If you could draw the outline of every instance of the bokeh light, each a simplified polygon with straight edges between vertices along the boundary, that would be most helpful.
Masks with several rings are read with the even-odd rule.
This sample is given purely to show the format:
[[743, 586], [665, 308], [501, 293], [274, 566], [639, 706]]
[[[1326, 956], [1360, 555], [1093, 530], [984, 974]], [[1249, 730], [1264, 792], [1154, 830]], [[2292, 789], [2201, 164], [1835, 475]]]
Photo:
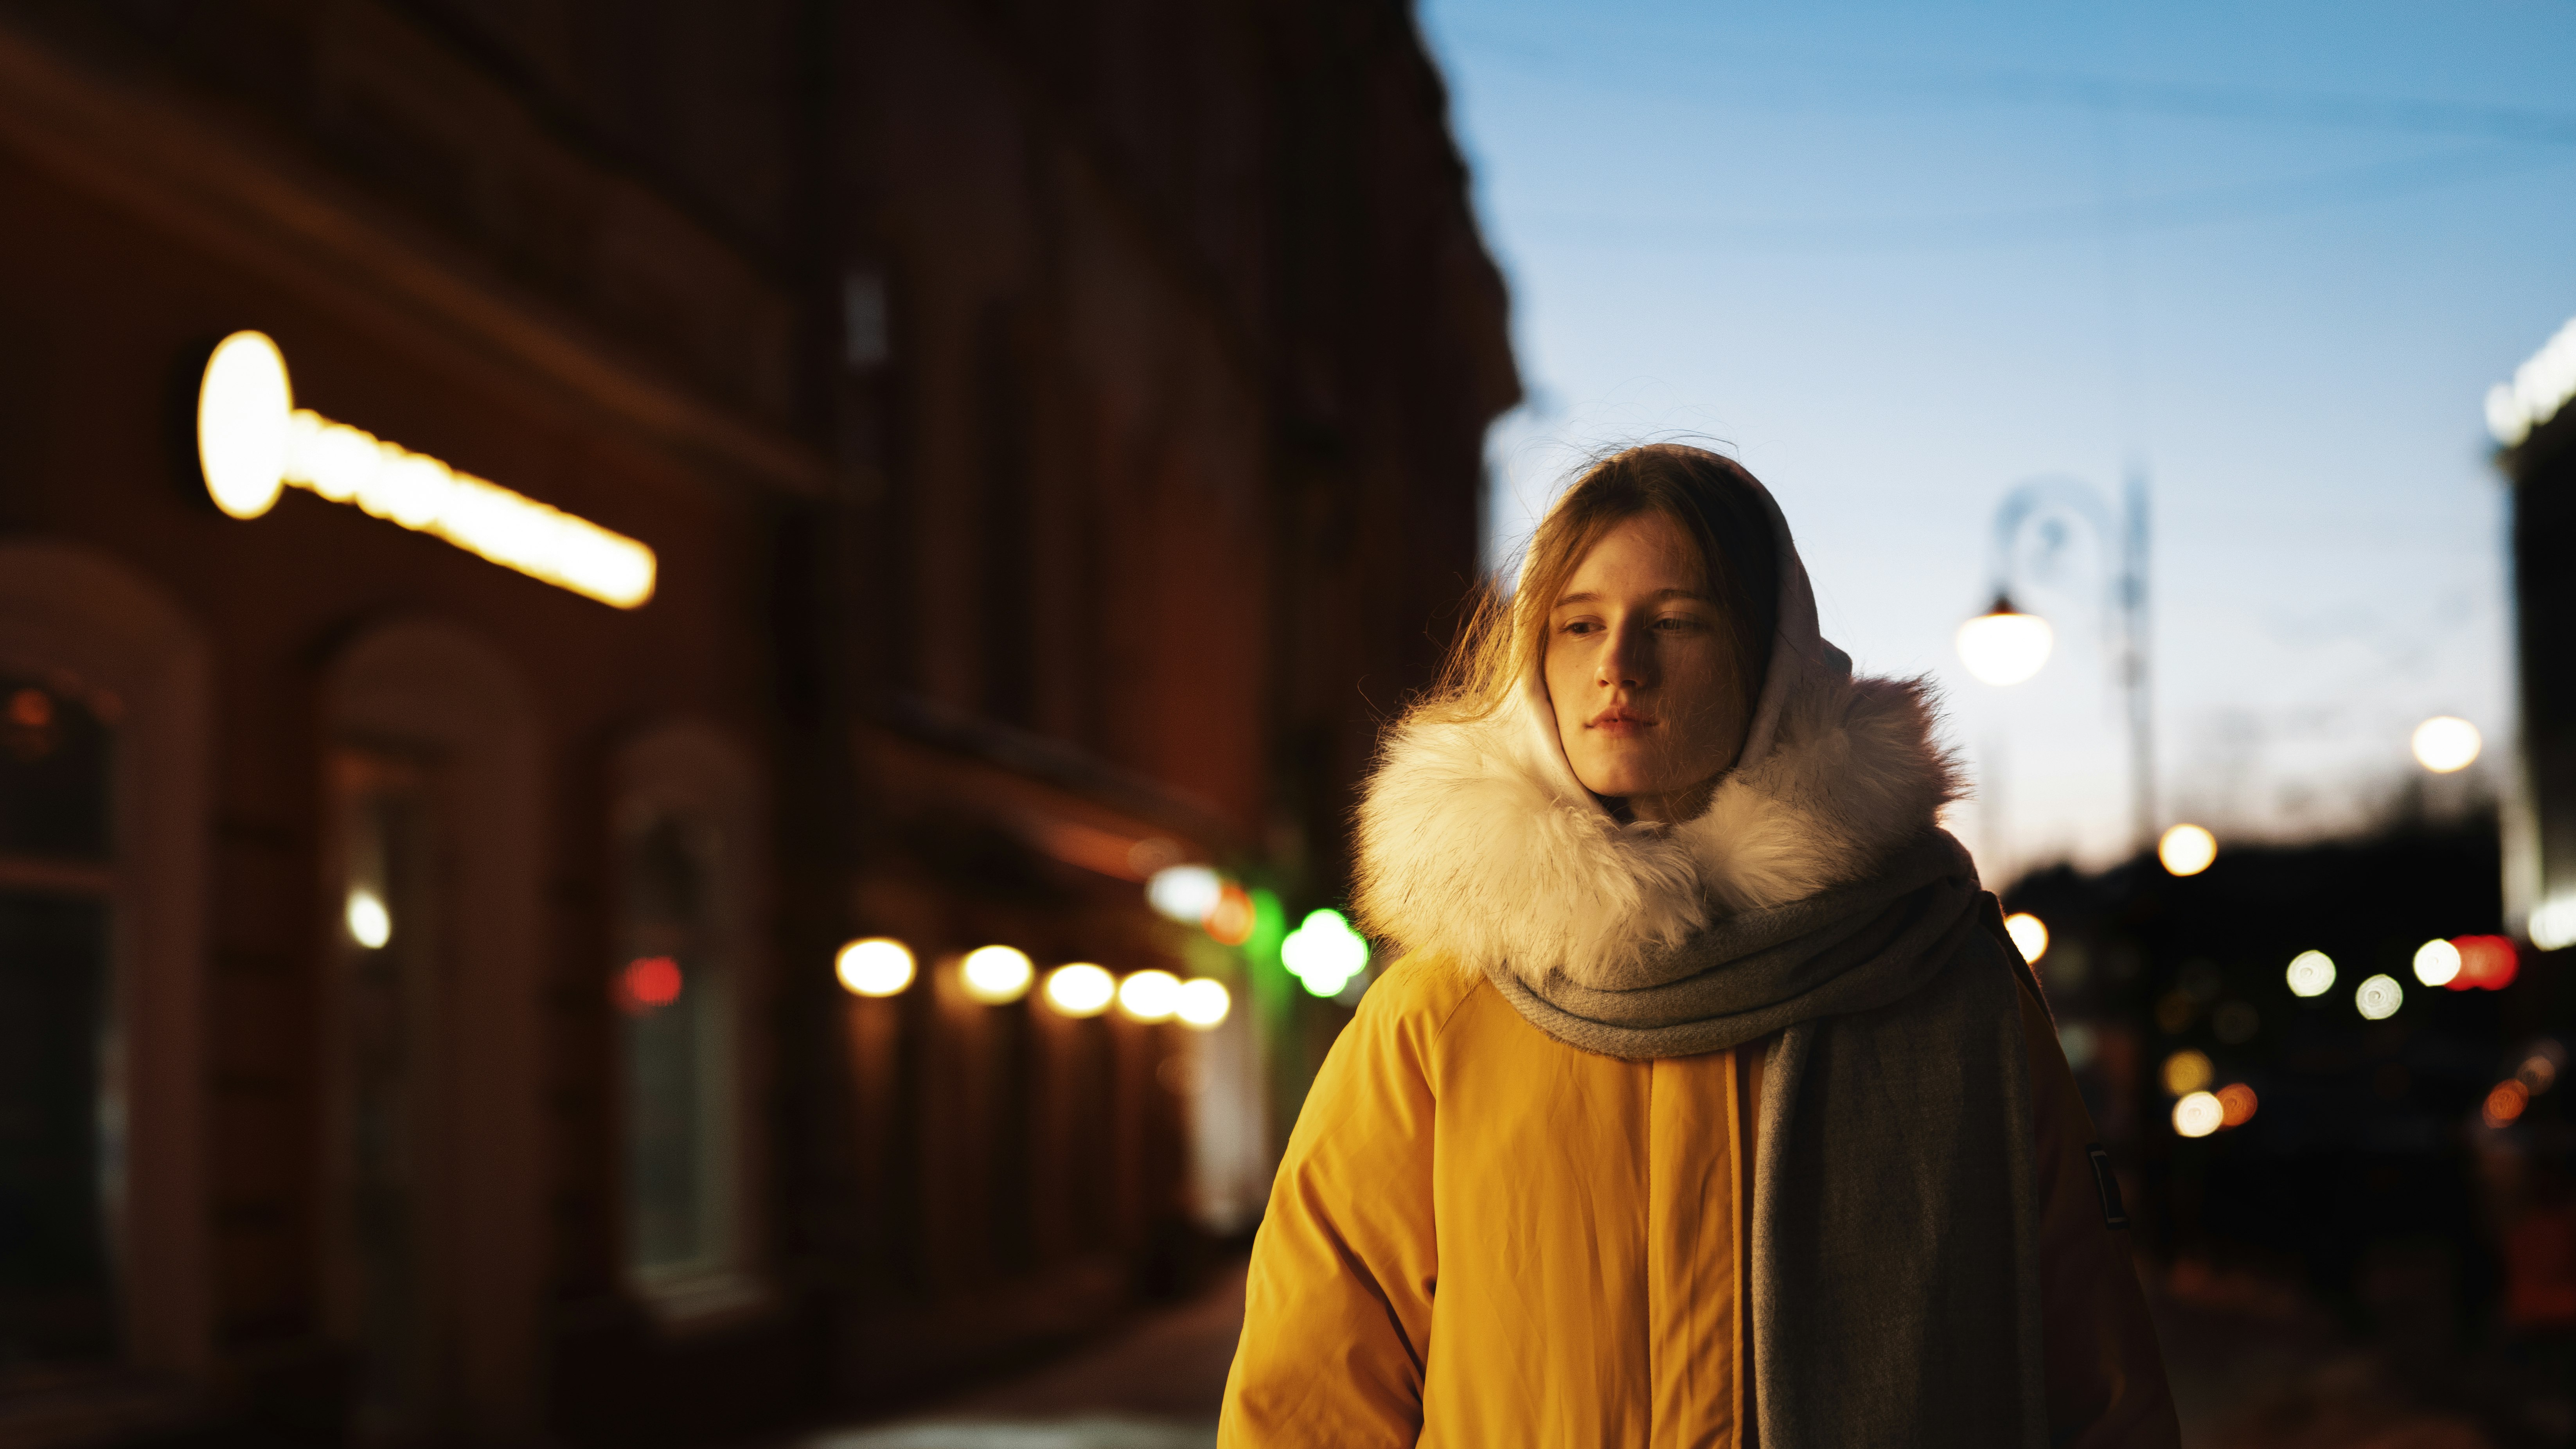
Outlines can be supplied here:
[[2554, 1083], [2558, 1074], [2558, 1064], [2545, 1055], [2535, 1054], [2525, 1059], [2515, 1070], [2515, 1080], [2523, 1084], [2529, 1094], [2535, 1096], [2545, 1093]]
[[2098, 1054], [2099, 1044], [2095, 1028], [2087, 1022], [2062, 1022], [2057, 1032], [2069, 1068], [2080, 1071], [2091, 1065]]
[[2208, 1137], [2225, 1124], [2225, 1108], [2218, 1096], [2208, 1091], [2195, 1091], [2182, 1097], [2174, 1106], [2171, 1119], [2176, 1134], [2188, 1138]]
[[2300, 953], [2289, 962], [2285, 975], [2290, 990], [2299, 997], [2310, 998], [2321, 996], [2333, 987], [2336, 977], [2336, 968], [2331, 958], [2321, 951], [2309, 950]]
[[1205, 922], [1218, 903], [1224, 887], [1224, 881], [1212, 867], [1196, 864], [1178, 864], [1156, 871], [1147, 882], [1148, 905], [1166, 918], [1186, 925], [1197, 926]]
[[2399, 1010], [2403, 1002], [2402, 988], [2394, 978], [2385, 974], [2374, 974], [2363, 981], [2356, 989], [2354, 998], [2356, 1009], [2365, 1019], [2373, 1021], [2385, 1020]]
[[2519, 1080], [2507, 1080], [2494, 1086], [2483, 1101], [2481, 1112], [2482, 1120], [2491, 1128], [2502, 1128], [2520, 1119], [2531, 1097], [2528, 1090]]
[[988, 945], [967, 953], [960, 963], [959, 984], [970, 998], [988, 1004], [1006, 1004], [1019, 999], [1027, 993], [1035, 978], [1035, 966], [1025, 953], [1006, 945]]
[[652, 956], [631, 961], [619, 974], [615, 994], [618, 1005], [630, 1015], [642, 1016], [677, 1001], [683, 988], [683, 974], [675, 959], [668, 956]]
[[911, 984], [915, 974], [915, 959], [910, 949], [897, 940], [881, 937], [856, 939], [844, 945], [836, 955], [835, 972], [847, 991], [863, 997], [888, 997], [899, 993]]
[[2260, 1029], [2260, 1014], [2252, 1005], [2241, 1001], [2230, 1000], [2221, 1004], [2212, 1014], [2212, 1030], [2221, 1042], [2230, 1045], [2240, 1045], [2252, 1039]]
[[2448, 985], [2451, 990], [2501, 990], [2515, 979], [2518, 973], [2518, 950], [2509, 938], [2490, 935], [2470, 935], [2453, 938], [2451, 944], [2458, 950], [2461, 960], [2460, 971]]
[[2197, 1012], [2197, 1005], [2187, 992], [2178, 989], [2165, 994], [2155, 1003], [2154, 1014], [2159, 1025], [2166, 1033], [2179, 1033], [2187, 1028]]
[[2420, 982], [2429, 987], [2442, 987], [2448, 985], [2460, 974], [2462, 963], [2461, 952], [2452, 942], [2441, 938], [2425, 942], [2416, 952], [2413, 959], [2413, 970]]
[[1181, 980], [1170, 972], [1150, 968], [1131, 973], [1119, 983], [1116, 999], [1121, 1012], [1132, 1020], [1149, 1023], [1169, 1020], [1177, 1013], [1182, 989]]
[[2004, 923], [2008, 934], [2026, 962], [2036, 964], [2046, 952], [2050, 940], [2046, 924], [2038, 916], [2028, 913], [2016, 913], [2007, 917]]
[[1230, 1011], [1231, 993], [1222, 981], [1201, 977], [1184, 982], [1179, 991], [1176, 1014], [1184, 1025], [1201, 1030], [1211, 1029], [1223, 1023]]
[[2476, 760], [2482, 750], [2482, 737], [2477, 728], [2467, 720], [2451, 716], [2437, 716], [2420, 723], [2412, 733], [2411, 746], [2415, 758], [2426, 770], [2436, 773], [2453, 773], [2465, 768]]
[[382, 899], [372, 890], [362, 887], [349, 891], [344, 908], [344, 922], [351, 939], [364, 948], [379, 949], [388, 944], [392, 931], [392, 923], [388, 909]]
[[2206, 1054], [2196, 1049], [2185, 1048], [2170, 1055], [2163, 1064], [2160, 1077], [2168, 1095], [2186, 1096], [2205, 1088], [2214, 1076], [2213, 1062]]
[[1994, 609], [1960, 624], [1954, 639], [1958, 653], [1972, 676], [1989, 685], [2010, 686], [2030, 679], [2045, 665], [2053, 645], [2053, 631], [2044, 618], [2013, 609], [2007, 600], [1998, 600]]
[[2222, 1126], [2232, 1128], [2241, 1126], [2252, 1119], [2259, 1105], [2257, 1095], [2250, 1086], [2242, 1083], [2233, 1083], [2218, 1089], [2215, 1095], [2222, 1108]]
[[1204, 918], [1204, 928], [1212, 938], [1225, 945], [1241, 945], [1249, 938], [1258, 917], [1251, 895], [1237, 883], [1224, 882], [1215, 903]]
[[1366, 967], [1370, 953], [1368, 943], [1339, 912], [1327, 909], [1310, 912], [1302, 924], [1281, 943], [1281, 960], [1311, 994], [1328, 998], [1339, 993], [1351, 978]]
[[2545, 899], [2530, 912], [2526, 924], [2529, 937], [2535, 947], [2546, 952], [2576, 945], [2576, 894], [2560, 894]]
[[2170, 874], [2180, 877], [2195, 875], [2209, 868], [2217, 853], [2217, 844], [2212, 833], [2199, 825], [2184, 823], [2169, 828], [2158, 841], [2158, 860]]
[[1108, 1007], [1116, 993], [1116, 981], [1107, 970], [1095, 964], [1074, 963], [1058, 967], [1046, 977], [1044, 997], [1050, 1007], [1065, 1016], [1079, 1018], [1097, 1016]]

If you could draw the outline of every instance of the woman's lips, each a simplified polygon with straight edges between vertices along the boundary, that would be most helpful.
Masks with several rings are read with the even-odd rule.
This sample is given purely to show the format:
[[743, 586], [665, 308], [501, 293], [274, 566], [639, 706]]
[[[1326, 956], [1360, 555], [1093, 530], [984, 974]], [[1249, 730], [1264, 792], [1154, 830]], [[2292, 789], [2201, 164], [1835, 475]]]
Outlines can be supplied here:
[[1614, 709], [1597, 716], [1589, 724], [1589, 728], [1607, 735], [1621, 737], [1632, 736], [1655, 724], [1655, 719], [1623, 710]]

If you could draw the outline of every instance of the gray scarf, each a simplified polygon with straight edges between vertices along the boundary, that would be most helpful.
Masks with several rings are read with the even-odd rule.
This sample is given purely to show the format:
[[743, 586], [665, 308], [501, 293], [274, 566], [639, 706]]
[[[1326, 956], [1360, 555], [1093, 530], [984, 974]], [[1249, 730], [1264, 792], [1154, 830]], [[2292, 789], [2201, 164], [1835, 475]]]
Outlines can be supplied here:
[[1487, 975], [1532, 1025], [1579, 1049], [1631, 1059], [1693, 1055], [1775, 1038], [1765, 1059], [1753, 1193], [1752, 1323], [1759, 1438], [1765, 1449], [1827, 1449], [1863, 1445], [2043, 1445], [2046, 1441], [2030, 1085], [2015, 981], [2027, 967], [1978, 918], [1984, 907], [1972, 862], [1953, 838], [1937, 830], [1889, 858], [1871, 878], [1786, 905], [1725, 917], [1678, 948], [1646, 955], [1605, 988], [1581, 987], [1553, 968], [1533, 982], [1497, 963]]

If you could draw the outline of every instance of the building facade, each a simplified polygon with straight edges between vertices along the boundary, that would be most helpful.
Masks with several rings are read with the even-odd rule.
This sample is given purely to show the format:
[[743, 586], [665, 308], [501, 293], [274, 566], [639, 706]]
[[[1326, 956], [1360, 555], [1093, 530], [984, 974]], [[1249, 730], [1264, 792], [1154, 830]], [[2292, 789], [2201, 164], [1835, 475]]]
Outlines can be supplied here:
[[[1353, 792], [1383, 715], [1430, 677], [1476, 574], [1482, 430], [1517, 394], [1500, 281], [1476, 234], [1437, 76], [1400, 4], [661, 3], [294, 0], [232, 7], [10, 3], [0, 9], [0, 1084], [0, 1427], [31, 1444], [228, 1433], [370, 1443], [703, 1442], [879, 1407], [1184, 1282], [1208, 1240], [1248, 1225], [1303, 1073], [1335, 1017], [1276, 971], [1276, 919], [1338, 900]], [[201, 405], [217, 343], [269, 338], [293, 388], [284, 491], [245, 519], [210, 494]], [[957, 963], [984, 946], [1227, 983], [1237, 1009], [1212, 1030], [993, 999]], [[1221, 868], [1263, 904], [1248, 951], [1147, 909], [1144, 880], [1191, 861]], [[858, 938], [899, 942], [917, 969], [882, 996], [845, 991], [834, 961]], [[651, 550], [650, 597], [597, 582], [629, 543]]]
[[2504, 819], [2507, 914], [2535, 945], [2550, 951], [2576, 944], [2576, 693], [2562, 664], [2576, 648], [2576, 573], [2569, 566], [2569, 549], [2576, 544], [2576, 409], [2566, 405], [2576, 390], [2576, 320], [2571, 320], [2508, 380], [2491, 390], [2486, 406], [2490, 431], [2498, 444], [2497, 463], [2511, 487], [2511, 560], [2517, 635], [2518, 745]]

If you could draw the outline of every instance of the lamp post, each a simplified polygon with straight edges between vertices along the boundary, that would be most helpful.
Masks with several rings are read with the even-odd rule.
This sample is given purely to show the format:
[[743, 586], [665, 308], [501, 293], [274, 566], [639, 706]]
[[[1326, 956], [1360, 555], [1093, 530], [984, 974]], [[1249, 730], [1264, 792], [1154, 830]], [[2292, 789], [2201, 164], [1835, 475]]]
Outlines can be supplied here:
[[2054, 634], [2045, 619], [2015, 607], [2011, 591], [2021, 535], [2036, 520], [2072, 517], [2089, 527], [2106, 557], [2117, 556], [2107, 581], [2107, 618], [2115, 624], [2113, 671], [2123, 691], [2129, 736], [2133, 823], [2136, 848], [2144, 849], [2155, 840], [2157, 813], [2153, 748], [2147, 578], [2149, 540], [2146, 480], [2142, 470], [2132, 470], [2126, 478], [2118, 516], [2092, 487], [2069, 477], [2047, 476], [2024, 481], [2008, 492], [1997, 509], [1994, 536], [1994, 603], [1988, 611], [1961, 624], [1956, 642], [1964, 663], [1979, 680], [2005, 687], [2033, 677], [2046, 664]]

